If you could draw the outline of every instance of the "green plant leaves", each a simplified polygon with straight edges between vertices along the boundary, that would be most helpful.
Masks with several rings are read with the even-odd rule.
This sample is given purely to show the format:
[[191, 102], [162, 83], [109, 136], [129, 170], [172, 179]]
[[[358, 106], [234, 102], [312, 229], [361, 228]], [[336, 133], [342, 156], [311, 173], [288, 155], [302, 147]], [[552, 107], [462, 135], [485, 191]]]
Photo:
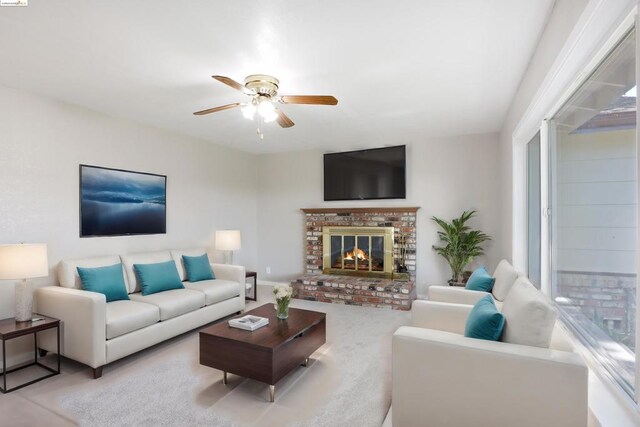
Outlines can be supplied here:
[[433, 249], [448, 262], [452, 271], [452, 277], [453, 281], [458, 281], [465, 267], [475, 258], [483, 254], [484, 251], [481, 245], [484, 241], [491, 240], [491, 237], [479, 230], [474, 230], [465, 224], [476, 215], [477, 211], [473, 210], [467, 210], [462, 213], [460, 217], [454, 219], [449, 222], [436, 217], [431, 218], [441, 229], [437, 234], [443, 246], [433, 246]]

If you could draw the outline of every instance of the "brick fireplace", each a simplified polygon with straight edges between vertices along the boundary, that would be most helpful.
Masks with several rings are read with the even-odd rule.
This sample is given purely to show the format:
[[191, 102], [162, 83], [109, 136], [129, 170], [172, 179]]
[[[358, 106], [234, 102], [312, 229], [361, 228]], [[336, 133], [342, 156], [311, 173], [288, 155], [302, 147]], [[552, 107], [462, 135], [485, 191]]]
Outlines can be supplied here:
[[[305, 256], [306, 274], [292, 281], [296, 298], [326, 302], [406, 310], [410, 310], [412, 301], [416, 298], [415, 280], [416, 268], [416, 227], [417, 207], [343, 208], [302, 209], [305, 215], [306, 245]], [[407, 273], [397, 274], [397, 264], [403, 251]]]

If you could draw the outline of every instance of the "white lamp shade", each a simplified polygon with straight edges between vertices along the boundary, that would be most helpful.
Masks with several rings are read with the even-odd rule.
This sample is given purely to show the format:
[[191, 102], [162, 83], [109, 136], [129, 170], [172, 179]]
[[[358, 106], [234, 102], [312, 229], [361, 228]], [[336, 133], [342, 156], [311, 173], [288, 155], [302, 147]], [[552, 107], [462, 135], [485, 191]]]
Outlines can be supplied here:
[[216, 240], [215, 245], [217, 250], [221, 250], [232, 251], [241, 249], [241, 234], [239, 230], [216, 230]]
[[48, 276], [49, 272], [47, 254], [47, 248], [46, 244], [11, 244], [7, 245], [0, 245], [0, 279], [7, 280], [16, 280]]

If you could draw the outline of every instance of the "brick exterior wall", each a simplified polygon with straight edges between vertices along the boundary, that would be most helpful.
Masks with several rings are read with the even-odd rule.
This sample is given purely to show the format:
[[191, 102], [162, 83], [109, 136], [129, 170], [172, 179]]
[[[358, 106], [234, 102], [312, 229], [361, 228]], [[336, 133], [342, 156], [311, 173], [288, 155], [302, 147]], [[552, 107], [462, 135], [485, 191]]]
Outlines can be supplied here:
[[[296, 298], [325, 302], [405, 310], [410, 310], [412, 301], [416, 299], [415, 279], [416, 275], [416, 230], [417, 208], [357, 208], [349, 209], [341, 208], [334, 211], [326, 209], [305, 209], [306, 249], [305, 253], [306, 275], [292, 281]], [[406, 237], [406, 264], [410, 277], [408, 283], [386, 279], [323, 274], [323, 245], [322, 234], [324, 226], [385, 227], [394, 227], [394, 265], [399, 256], [399, 250], [397, 238], [401, 231]]]
[[636, 281], [636, 276], [627, 274], [600, 273], [560, 271], [557, 274], [557, 295], [570, 299], [586, 317], [608, 332], [611, 337], [633, 349], [635, 348]]

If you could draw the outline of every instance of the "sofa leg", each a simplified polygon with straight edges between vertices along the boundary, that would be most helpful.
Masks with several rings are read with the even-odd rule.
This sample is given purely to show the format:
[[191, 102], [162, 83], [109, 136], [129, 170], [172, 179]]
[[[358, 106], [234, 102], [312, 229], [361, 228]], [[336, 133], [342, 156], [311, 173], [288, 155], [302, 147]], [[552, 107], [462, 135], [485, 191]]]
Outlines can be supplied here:
[[97, 368], [93, 368], [93, 379], [96, 379], [101, 378], [103, 371], [103, 366], [101, 366]]
[[45, 357], [47, 355], [48, 351], [40, 348], [38, 350], [39, 357]]

